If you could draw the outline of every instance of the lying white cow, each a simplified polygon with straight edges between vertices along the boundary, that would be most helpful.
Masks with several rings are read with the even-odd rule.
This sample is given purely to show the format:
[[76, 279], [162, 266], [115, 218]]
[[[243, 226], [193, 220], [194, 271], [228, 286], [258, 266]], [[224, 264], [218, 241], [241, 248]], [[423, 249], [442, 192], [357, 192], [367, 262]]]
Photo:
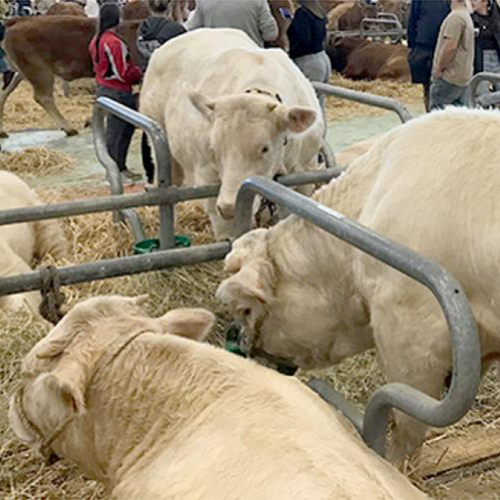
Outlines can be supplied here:
[[[291, 216], [272, 229], [252, 231], [236, 241], [226, 260], [226, 269], [234, 275], [223, 282], [218, 291], [219, 298], [228, 303], [244, 325], [256, 329], [257, 347], [270, 354], [286, 358], [303, 368], [325, 367], [376, 345], [388, 381], [406, 383], [437, 398], [441, 396], [451, 365], [449, 337], [444, 319], [437, 302], [428, 290], [392, 269], [295, 216]], [[316, 193], [315, 199], [378, 232], [439, 262], [460, 281], [473, 308], [480, 332], [483, 360], [495, 359], [500, 353], [500, 211], [498, 197], [500, 190], [500, 112], [450, 109], [414, 120], [386, 134], [342, 176]], [[391, 458], [397, 459], [421, 444], [426, 430], [411, 419], [397, 414]]]
[[164, 125], [173, 158], [174, 180], [178, 184], [184, 179], [184, 183], [201, 185], [222, 183], [218, 198], [207, 201], [206, 206], [218, 239], [227, 237], [230, 233], [237, 191], [243, 180], [252, 175], [272, 177], [278, 174], [317, 169], [318, 153], [324, 133], [324, 124], [318, 101], [311, 84], [281, 49], [260, 49], [243, 31], [228, 29], [200, 29], [171, 40], [155, 52], [148, 66], [141, 92], [140, 111]]
[[32, 447], [53, 452], [77, 463], [86, 475], [104, 481], [112, 498], [129, 499], [361, 499], [422, 499], [426, 497], [403, 476], [367, 447], [345, 420], [298, 380], [286, 377], [222, 350], [190, 339], [203, 339], [215, 319], [208, 311], [197, 309], [174, 310], [155, 320], [144, 316], [137, 306], [143, 298], [97, 297], [77, 305], [25, 358], [22, 368], [22, 389], [11, 403], [10, 422], [17, 436]]
[[[48, 253], [57, 259], [67, 257], [67, 243], [62, 229], [57, 221], [47, 220], [37, 222], [0, 226], [0, 277], [5, 277], [29, 273], [34, 259], [40, 259]], [[40, 200], [27, 184], [14, 174], [4, 171], [0, 171], [0, 210], [4, 210], [25, 207], [32, 207], [40, 204]], [[26, 306], [36, 315], [41, 300], [39, 292], [29, 292], [25, 293], [0, 297], [0, 308], [11, 309], [18, 309]]]

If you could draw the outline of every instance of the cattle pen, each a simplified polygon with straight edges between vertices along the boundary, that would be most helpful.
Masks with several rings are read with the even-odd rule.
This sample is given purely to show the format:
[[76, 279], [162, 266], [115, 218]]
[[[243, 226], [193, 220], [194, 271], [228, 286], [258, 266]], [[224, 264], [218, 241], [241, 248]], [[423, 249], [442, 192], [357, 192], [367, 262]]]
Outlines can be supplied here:
[[[108, 261], [109, 267], [98, 262], [60, 269], [60, 271], [38, 271], [17, 281], [15, 278], [0, 281], [0, 293], [14, 293], [21, 290], [43, 288], [48, 278], [56, 276], [61, 286], [84, 281], [122, 275], [127, 266], [137, 266], [130, 272], [141, 272], [160, 269], [166, 269], [180, 265], [189, 265], [194, 263], [221, 259], [230, 249], [230, 243], [226, 242], [209, 244], [209, 248], [171, 249], [174, 241], [164, 238], [163, 244], [165, 249], [154, 254], [144, 256], [128, 257]], [[38, 208], [31, 211], [20, 211], [8, 214], [0, 214], [0, 223], [15, 223], [24, 220], [40, 220], [49, 216], [62, 217], [99, 212], [105, 210], [116, 211], [116, 218], [124, 219], [129, 222], [136, 240], [142, 238], [144, 231], [140, 219], [128, 211], [138, 206], [159, 206], [163, 204], [171, 205], [203, 196], [216, 196], [218, 186], [206, 186], [198, 188], [181, 188], [175, 193], [168, 186], [168, 178], [163, 181], [167, 185], [163, 187], [161, 178], [157, 190], [138, 195], [123, 194], [122, 187], [115, 175], [115, 185], [110, 174], [110, 169], [106, 167], [112, 188], [112, 196], [79, 202], [74, 202]], [[254, 190], [274, 192], [274, 189], [281, 192], [280, 187], [266, 182], [260, 184], [260, 180], [253, 180], [246, 185], [244, 197], [253, 196], [250, 192]], [[306, 176], [298, 179], [293, 177], [278, 179], [285, 185], [293, 185], [295, 181], [304, 182], [311, 182], [312, 178]], [[249, 223], [250, 219], [244, 208], [238, 208], [240, 218], [238, 224], [244, 225]], [[323, 177], [314, 178], [314, 182], [327, 180], [330, 176], [338, 174], [338, 169], [328, 172], [320, 172]], [[468, 390], [475, 394], [477, 384], [473, 376], [469, 380], [470, 386]], [[411, 117], [402, 106], [400, 118], [403, 122]], [[164, 216], [164, 227], [171, 227], [167, 210]], [[454, 299], [456, 287], [450, 282], [451, 299]], [[342, 97], [343, 91], [333, 89], [331, 95]], [[308, 212], [303, 206], [299, 209], [290, 205], [289, 209], [298, 209], [302, 215]], [[349, 222], [339, 216], [340, 227]], [[331, 396], [323, 386], [321, 390], [326, 398]], [[296, 196], [285, 190], [284, 196]], [[464, 411], [464, 403], [459, 403], [460, 411]], [[474, 347], [467, 355], [474, 357]], [[328, 214], [329, 221], [337, 220]], [[278, 203], [283, 200], [278, 197], [274, 200]], [[359, 412], [354, 420], [359, 422]], [[471, 374], [475, 369], [469, 365]], [[96, 144], [100, 140], [96, 133]], [[385, 421], [382, 425], [385, 434]], [[248, 201], [242, 202], [248, 207]], [[470, 393], [467, 399], [471, 403]]]

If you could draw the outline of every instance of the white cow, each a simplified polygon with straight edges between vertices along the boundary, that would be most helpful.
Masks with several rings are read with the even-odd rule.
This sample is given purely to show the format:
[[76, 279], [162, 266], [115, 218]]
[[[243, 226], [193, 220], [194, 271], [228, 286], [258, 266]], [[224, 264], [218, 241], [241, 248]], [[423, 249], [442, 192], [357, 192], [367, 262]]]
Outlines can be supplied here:
[[165, 128], [174, 162], [174, 182], [200, 185], [222, 183], [219, 198], [209, 200], [206, 205], [217, 237], [226, 238], [230, 233], [237, 191], [243, 180], [252, 175], [263, 175], [273, 178], [276, 174], [316, 169], [318, 153], [324, 133], [324, 124], [318, 101], [311, 84], [281, 49], [260, 49], [243, 31], [231, 29], [200, 29], [171, 40], [155, 52], [148, 66], [141, 92], [140, 111], [161, 123]]
[[[376, 345], [388, 381], [406, 383], [437, 398], [441, 396], [451, 365], [449, 337], [444, 319], [436, 300], [428, 290], [394, 270], [293, 215], [272, 229], [252, 231], [236, 241], [226, 260], [226, 269], [233, 275], [221, 284], [218, 294], [248, 328], [256, 328], [257, 347], [268, 353], [286, 358], [304, 368], [328, 366]], [[467, 295], [478, 323], [484, 362], [500, 355], [500, 204], [498, 194], [500, 190], [500, 111], [449, 109], [414, 120], [386, 134], [342, 176], [316, 193], [315, 199], [378, 232], [439, 262], [459, 280]], [[410, 419], [397, 414], [391, 457], [396, 460], [422, 443], [426, 429]]]
[[[0, 277], [5, 277], [29, 273], [35, 258], [40, 259], [48, 253], [57, 259], [67, 257], [68, 248], [64, 234], [58, 222], [51, 220], [35, 222], [0, 226]], [[0, 171], [0, 210], [4, 210], [25, 207], [31, 207], [41, 204], [38, 196], [31, 190], [27, 184], [14, 174], [4, 171]], [[28, 292], [26, 293], [0, 297], [0, 308], [11, 309], [17, 309], [27, 306], [32, 313], [37, 314], [39, 305], [41, 300], [39, 292]]]
[[382, 134], [378, 134], [364, 140], [354, 143], [342, 149], [339, 153], [335, 154], [335, 158], [337, 163], [340, 167], [347, 167], [352, 163], [358, 158], [364, 154], [373, 146], [377, 143], [380, 138], [381, 138]]
[[422, 499], [427, 497], [404, 477], [365, 445], [347, 421], [296, 379], [286, 377], [220, 349], [190, 340], [203, 338], [214, 322], [214, 316], [207, 311], [198, 309], [175, 310], [155, 319], [144, 316], [137, 305], [143, 300], [120, 297], [96, 297], [78, 305], [42, 340], [31, 351], [22, 364], [22, 390], [11, 402], [10, 422], [18, 437], [35, 449], [48, 443], [54, 452], [77, 463], [86, 475], [104, 482], [112, 499], [300, 499]]

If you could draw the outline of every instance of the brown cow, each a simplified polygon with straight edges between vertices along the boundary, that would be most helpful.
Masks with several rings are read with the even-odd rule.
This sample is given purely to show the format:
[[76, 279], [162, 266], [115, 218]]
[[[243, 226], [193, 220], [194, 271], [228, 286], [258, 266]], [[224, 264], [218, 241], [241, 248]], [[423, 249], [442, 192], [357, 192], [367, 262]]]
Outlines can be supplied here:
[[363, 79], [390, 79], [406, 81], [410, 81], [410, 70], [407, 59], [408, 55], [408, 47], [401, 45], [390, 45], [379, 42], [374, 42], [356, 38], [343, 38], [335, 41], [326, 49], [332, 63], [332, 68], [341, 73], [344, 77], [356, 80]]
[[377, 5], [377, 11], [381, 13], [386, 13], [395, 14], [404, 27], [406, 27], [408, 21], [410, 6], [410, 0], [378, 0]]
[[330, 29], [345, 31], [349, 31], [358, 30], [361, 25], [361, 21], [365, 18], [377, 18], [377, 9], [372, 6], [352, 0], [346, 0], [337, 6], [328, 13], [329, 24], [328, 24]]
[[[65, 16], [40, 16], [36, 17], [14, 18], [6, 22], [7, 30], [4, 46], [11, 67], [18, 72], [6, 89], [0, 93], [0, 137], [8, 136], [3, 129], [3, 111], [7, 98], [24, 78], [33, 86], [35, 101], [41, 105], [67, 135], [73, 135], [77, 132], [60, 113], [55, 104], [53, 94], [55, 76], [67, 81], [94, 76], [91, 59], [89, 54], [88, 47], [96, 29], [96, 19]], [[119, 26], [118, 33], [127, 43], [131, 49], [131, 54], [134, 61], [139, 61], [135, 40], [139, 21], [126, 21]]]
[[148, 9], [147, 1], [138, 0], [126, 3], [122, 8], [122, 20], [141, 20], [147, 18], [150, 14], [149, 7]]
[[83, 7], [75, 3], [63, 2], [57, 2], [50, 7], [47, 11], [45, 15], [50, 16], [68, 16], [87, 17]]

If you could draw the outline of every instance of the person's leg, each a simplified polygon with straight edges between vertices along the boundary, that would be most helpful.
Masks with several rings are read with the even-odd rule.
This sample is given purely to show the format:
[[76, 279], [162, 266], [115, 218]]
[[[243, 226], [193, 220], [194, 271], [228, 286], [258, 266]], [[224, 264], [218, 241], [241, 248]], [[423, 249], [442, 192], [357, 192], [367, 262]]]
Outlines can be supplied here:
[[[126, 170], [126, 162], [128, 150], [135, 130], [134, 126], [122, 120], [118, 120], [119, 123], [115, 126], [118, 131], [116, 137], [116, 148], [117, 162], [121, 170]], [[137, 107], [137, 97], [132, 94], [122, 93], [119, 102], [128, 107], [135, 110]]]
[[[294, 60], [294, 62], [306, 77], [311, 81], [328, 82], [331, 70], [330, 62], [328, 57], [325, 52], [320, 52], [322, 53], [313, 54], [300, 57]], [[324, 113], [325, 98], [324, 95], [319, 94], [318, 97], [321, 107]]]
[[460, 102], [464, 95], [464, 87], [458, 86], [450, 83], [441, 78], [432, 82], [430, 90], [430, 110], [441, 109], [449, 105], [456, 105]]
[[422, 84], [423, 88], [424, 104], [426, 112], [429, 112], [431, 108], [430, 107], [430, 89], [431, 85], [430, 82], [429, 82]]

